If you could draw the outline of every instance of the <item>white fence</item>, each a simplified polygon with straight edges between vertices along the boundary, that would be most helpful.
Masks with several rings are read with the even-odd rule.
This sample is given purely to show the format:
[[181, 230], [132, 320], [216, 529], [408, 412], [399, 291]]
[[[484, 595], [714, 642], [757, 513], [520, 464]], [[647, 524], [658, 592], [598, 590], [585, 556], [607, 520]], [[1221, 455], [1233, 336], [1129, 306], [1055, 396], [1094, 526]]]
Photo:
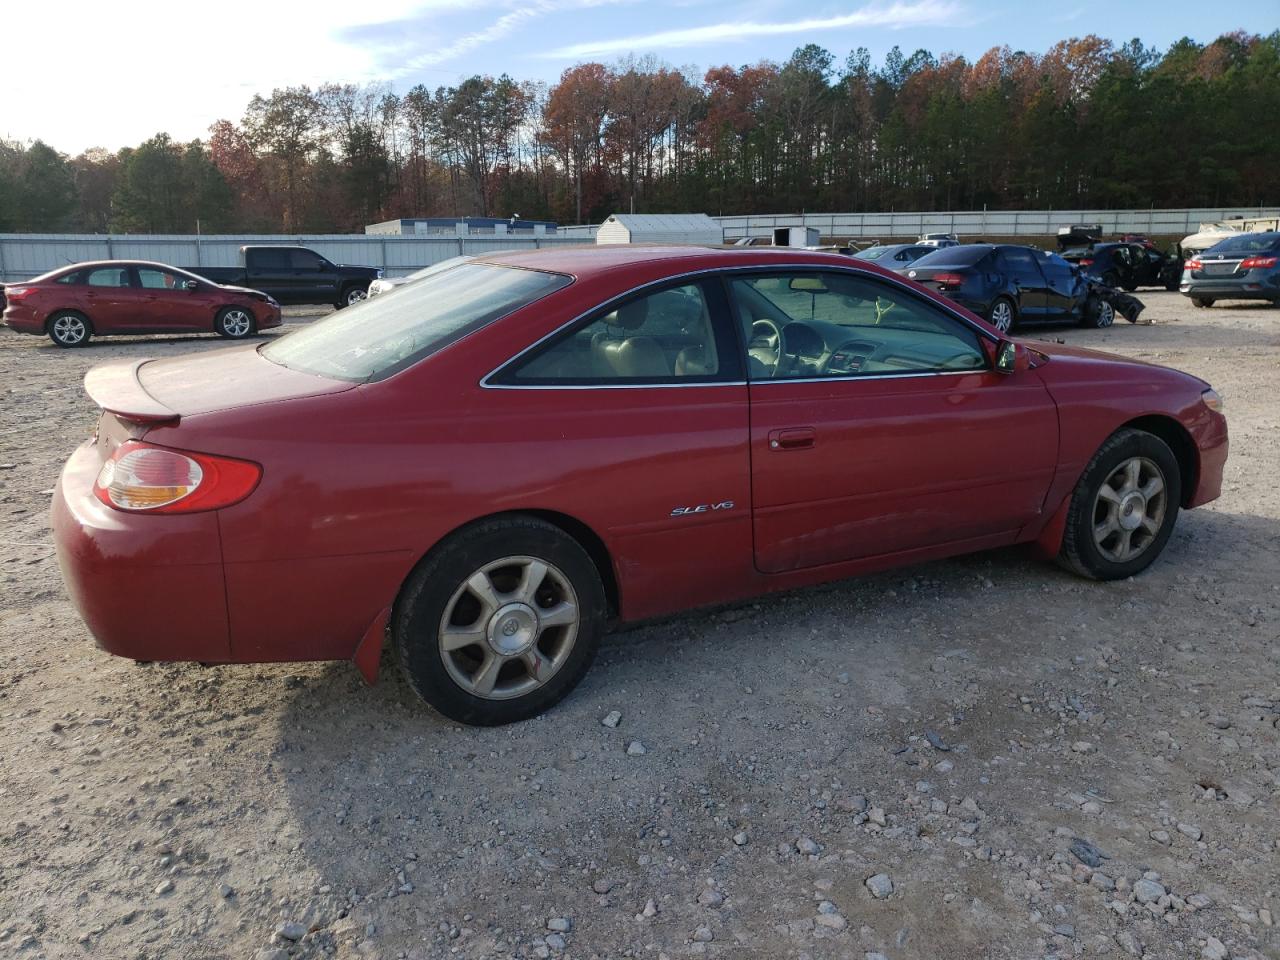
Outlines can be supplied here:
[[[146, 259], [187, 267], [236, 266], [241, 244], [304, 244], [336, 262], [382, 267], [388, 276], [402, 275], [455, 256], [506, 250], [594, 243], [597, 226], [560, 227], [556, 237], [484, 236], [457, 237], [374, 235], [104, 235], [0, 234], [0, 282], [27, 279], [65, 264], [100, 259]], [[1101, 224], [1105, 235], [1131, 232], [1181, 237], [1198, 231], [1200, 223], [1237, 217], [1280, 216], [1280, 209], [1260, 208], [1193, 208], [1170, 210], [1100, 210], [838, 213], [717, 217], [727, 243], [746, 236], [771, 236], [775, 227], [813, 227], [825, 238], [908, 239], [932, 232], [954, 233], [966, 240], [986, 236], [1047, 236], [1070, 224]]]
[[1075, 224], [1101, 224], [1104, 234], [1141, 233], [1157, 236], [1185, 236], [1198, 231], [1200, 223], [1238, 217], [1274, 216], [1280, 214], [1275, 208], [1254, 207], [1250, 208], [1195, 208], [1173, 209], [922, 212], [887, 212], [728, 216], [715, 218], [723, 225], [726, 243], [747, 236], [771, 236], [775, 227], [816, 227], [824, 238], [915, 238], [925, 233], [955, 233], [963, 239], [987, 236], [1036, 236], [1055, 235], [1059, 227]]
[[348, 235], [233, 235], [205, 236], [181, 235], [110, 235], [0, 234], [0, 283], [28, 279], [66, 264], [94, 260], [125, 259], [151, 260], [187, 268], [234, 266], [239, 262], [239, 247], [246, 244], [300, 244], [315, 250], [335, 262], [382, 267], [388, 276], [404, 275], [455, 256], [484, 254], [496, 251], [594, 243], [587, 238], [489, 236], [457, 238]]

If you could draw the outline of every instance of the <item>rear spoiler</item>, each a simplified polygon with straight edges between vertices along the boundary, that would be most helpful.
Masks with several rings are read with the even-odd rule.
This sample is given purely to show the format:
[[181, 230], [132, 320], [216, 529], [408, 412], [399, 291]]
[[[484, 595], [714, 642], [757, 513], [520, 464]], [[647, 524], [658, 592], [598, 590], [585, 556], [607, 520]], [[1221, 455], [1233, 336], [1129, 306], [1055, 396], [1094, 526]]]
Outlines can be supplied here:
[[157, 400], [145, 391], [138, 376], [139, 367], [150, 361], [144, 359], [136, 361], [125, 361], [103, 364], [93, 368], [85, 376], [84, 384], [86, 393], [103, 410], [114, 414], [121, 419], [140, 424], [155, 424], [179, 420], [179, 414]]

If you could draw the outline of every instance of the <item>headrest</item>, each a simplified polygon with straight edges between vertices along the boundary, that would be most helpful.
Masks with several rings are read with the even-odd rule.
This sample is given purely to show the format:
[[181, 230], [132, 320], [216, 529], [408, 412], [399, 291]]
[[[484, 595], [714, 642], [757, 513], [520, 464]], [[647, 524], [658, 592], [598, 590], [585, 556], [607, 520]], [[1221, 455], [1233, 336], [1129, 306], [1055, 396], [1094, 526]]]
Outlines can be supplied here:
[[648, 298], [643, 297], [619, 307], [616, 311], [605, 318], [607, 322], [626, 330], [635, 330], [644, 325], [648, 315]]

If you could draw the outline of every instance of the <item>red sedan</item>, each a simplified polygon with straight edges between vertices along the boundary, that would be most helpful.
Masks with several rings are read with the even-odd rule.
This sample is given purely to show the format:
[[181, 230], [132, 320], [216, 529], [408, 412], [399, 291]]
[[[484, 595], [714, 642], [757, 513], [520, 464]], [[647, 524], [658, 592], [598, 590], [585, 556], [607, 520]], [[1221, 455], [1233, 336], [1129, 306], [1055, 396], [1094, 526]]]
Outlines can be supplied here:
[[588, 669], [605, 626], [971, 551], [1028, 542], [1088, 578], [1124, 578], [1144, 570], [1164, 548], [1179, 511], [1217, 498], [1228, 445], [1220, 399], [1206, 383], [1181, 372], [1080, 349], [1010, 339], [952, 303], [869, 263], [800, 250], [613, 247], [506, 254], [462, 263], [266, 344], [198, 356], [100, 366], [86, 377], [86, 390], [103, 410], [96, 435], [71, 456], [52, 505], [58, 553], [70, 592], [101, 647], [133, 659], [238, 662], [353, 659], [372, 683], [386, 641], [414, 689], [440, 712], [465, 723], [497, 724], [534, 716], [564, 697]]
[[281, 325], [280, 305], [266, 294], [244, 288], [218, 285], [177, 268], [149, 261], [109, 261], [81, 263], [58, 269], [24, 283], [8, 284], [2, 288], [3, 322], [16, 331], [48, 336], [60, 347], [84, 346], [95, 335], [215, 332], [229, 339], [242, 339], [260, 330]]

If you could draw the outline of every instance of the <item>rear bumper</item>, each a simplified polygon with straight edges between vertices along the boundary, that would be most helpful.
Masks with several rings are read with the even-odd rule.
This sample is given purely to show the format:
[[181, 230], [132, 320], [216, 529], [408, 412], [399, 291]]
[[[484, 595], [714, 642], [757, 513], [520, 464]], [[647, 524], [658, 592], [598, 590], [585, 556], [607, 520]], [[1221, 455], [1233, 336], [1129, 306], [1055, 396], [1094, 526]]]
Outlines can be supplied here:
[[68, 460], [53, 494], [52, 517], [55, 547], [67, 591], [99, 646], [109, 653], [141, 660], [188, 660], [219, 662], [230, 660], [229, 630], [218, 521], [213, 513], [148, 516], [115, 511], [100, 503], [91, 491], [101, 460], [92, 442], [86, 442]]
[[1199, 278], [1188, 279], [1184, 277], [1179, 286], [1180, 292], [1187, 296], [1228, 299], [1258, 299], [1273, 300], [1280, 299], [1280, 271], [1266, 275], [1219, 279]]
[[5, 325], [18, 332], [40, 335], [44, 333], [44, 319], [29, 308], [10, 303], [0, 315]]

